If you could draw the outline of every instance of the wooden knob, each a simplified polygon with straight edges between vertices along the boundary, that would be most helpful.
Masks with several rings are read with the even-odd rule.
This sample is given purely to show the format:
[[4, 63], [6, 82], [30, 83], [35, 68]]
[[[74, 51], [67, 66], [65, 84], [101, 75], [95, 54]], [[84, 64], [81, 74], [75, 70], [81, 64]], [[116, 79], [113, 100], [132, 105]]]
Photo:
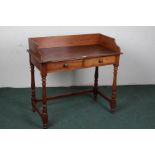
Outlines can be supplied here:
[[66, 68], [68, 67], [68, 64], [64, 64], [63, 67]]
[[103, 60], [101, 59], [100, 58], [98, 62], [100, 63], [103, 63]]

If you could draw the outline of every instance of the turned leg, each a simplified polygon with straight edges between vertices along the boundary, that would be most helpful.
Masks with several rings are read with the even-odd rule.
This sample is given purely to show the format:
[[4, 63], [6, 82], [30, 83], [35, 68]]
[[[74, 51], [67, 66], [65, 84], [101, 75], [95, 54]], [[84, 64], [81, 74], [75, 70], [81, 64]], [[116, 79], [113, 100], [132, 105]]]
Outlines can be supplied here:
[[35, 81], [34, 70], [34, 66], [30, 61], [31, 75], [31, 99], [32, 107], [32, 111], [35, 112], [34, 104], [35, 105], [36, 104], [36, 100], [35, 87]]
[[116, 106], [116, 89], [117, 81], [117, 77], [118, 65], [114, 65], [114, 75], [113, 80], [112, 93], [111, 107], [111, 112], [115, 112]]
[[98, 84], [98, 67], [95, 67], [95, 71], [94, 80], [94, 96], [95, 102], [97, 100], [97, 96]]
[[42, 114], [43, 128], [48, 128], [48, 117], [47, 108], [47, 104], [46, 89], [46, 75], [41, 75], [42, 79]]

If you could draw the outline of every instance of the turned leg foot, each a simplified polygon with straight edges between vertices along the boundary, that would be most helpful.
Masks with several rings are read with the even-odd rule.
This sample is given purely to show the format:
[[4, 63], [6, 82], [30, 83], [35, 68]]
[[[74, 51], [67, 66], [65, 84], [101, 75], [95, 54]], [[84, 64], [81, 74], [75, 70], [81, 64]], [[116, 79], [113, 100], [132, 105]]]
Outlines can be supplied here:
[[112, 101], [111, 104], [111, 111], [113, 114], [116, 110], [116, 101]]
[[42, 116], [43, 128], [46, 129], [48, 128], [48, 115], [46, 114], [42, 114]]

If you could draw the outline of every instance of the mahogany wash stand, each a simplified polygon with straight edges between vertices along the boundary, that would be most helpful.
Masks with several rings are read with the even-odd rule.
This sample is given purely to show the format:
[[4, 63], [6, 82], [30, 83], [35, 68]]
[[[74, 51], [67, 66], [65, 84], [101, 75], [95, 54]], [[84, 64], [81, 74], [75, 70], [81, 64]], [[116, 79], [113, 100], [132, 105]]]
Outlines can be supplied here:
[[[121, 54], [120, 49], [116, 44], [114, 39], [110, 37], [100, 34], [83, 34], [81, 35], [55, 36], [47, 37], [29, 38], [29, 50], [28, 50], [30, 58], [31, 74], [31, 79], [32, 101], [32, 108], [33, 112], [37, 111], [42, 120], [43, 124], [43, 128], [48, 128], [48, 123], [47, 100], [51, 100], [74, 95], [78, 95], [86, 93], [93, 93], [95, 101], [98, 94], [108, 101], [110, 105], [111, 112], [114, 112], [116, 108], [116, 92], [117, 70], [118, 70], [120, 54]], [[46, 79], [47, 73], [53, 72], [75, 70], [84, 68], [88, 68], [91, 67], [95, 67], [94, 84], [93, 89], [89, 90], [79, 91], [81, 92], [63, 94], [63, 95], [47, 97], [46, 94]], [[98, 70], [99, 66], [103, 66], [106, 65], [114, 65], [114, 73], [112, 89], [112, 97], [110, 98], [106, 96], [98, 90]], [[40, 72], [42, 80], [42, 98], [37, 100], [35, 90], [35, 86], [34, 65], [38, 68]], [[37, 107], [37, 102], [42, 101], [42, 110], [40, 111]]]

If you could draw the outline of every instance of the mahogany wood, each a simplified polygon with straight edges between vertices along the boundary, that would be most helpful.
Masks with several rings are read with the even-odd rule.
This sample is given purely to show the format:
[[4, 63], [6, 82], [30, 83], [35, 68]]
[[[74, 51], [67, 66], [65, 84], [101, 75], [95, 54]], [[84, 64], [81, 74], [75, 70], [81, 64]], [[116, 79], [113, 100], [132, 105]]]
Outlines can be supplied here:
[[35, 112], [34, 104], [35, 105], [36, 104], [36, 100], [35, 87], [35, 83], [34, 70], [34, 66], [31, 61], [31, 55], [29, 55], [30, 60], [29, 58], [30, 64], [31, 78], [31, 94], [32, 92], [31, 99], [32, 107], [32, 111]]
[[111, 111], [114, 112], [116, 107], [116, 91], [117, 77], [118, 65], [114, 65], [114, 75], [113, 80], [112, 93], [111, 107]]
[[31, 44], [31, 41], [33, 41], [33, 46], [35, 43], [35, 47], [37, 46], [39, 48], [45, 48], [58, 47], [73, 46], [86, 45], [90, 45], [97, 44], [97, 43], [99, 39], [100, 34], [83, 34], [79, 35], [75, 35], [59, 36], [54, 36], [44, 37], [32, 38], [29, 40]]
[[108, 57], [103, 57], [93, 58], [85, 59], [83, 63], [85, 64], [82, 66], [87, 67], [102, 66], [104, 65], [113, 64], [117, 61], [116, 60], [115, 56], [106, 56]]
[[70, 61], [57, 62], [51, 63], [47, 63], [47, 64], [46, 68], [48, 72], [58, 71], [62, 71], [71, 70], [78, 69], [82, 68], [82, 64], [83, 64], [82, 60], [75, 60], [77, 61], [72, 60]]
[[47, 128], [48, 126], [48, 119], [47, 108], [47, 104], [46, 89], [46, 75], [42, 74], [41, 73], [42, 81], [42, 102], [43, 106], [42, 109], [42, 114], [43, 128]]
[[94, 81], [94, 99], [97, 100], [97, 96], [98, 86], [98, 67], [95, 67], [95, 73], [94, 78], [95, 76]]
[[[67, 93], [62, 95], [54, 96], [50, 96], [45, 99], [49, 100], [60, 99], [60, 98], [72, 96], [80, 95], [88, 93], [92, 93], [94, 91], [92, 90], [85, 90], [81, 91], [72, 93]], [[37, 102], [43, 101], [43, 99], [37, 99]]]
[[[29, 38], [29, 47], [28, 51], [30, 56], [31, 76], [32, 103], [32, 107], [33, 111], [37, 111], [40, 116], [41, 116], [43, 124], [43, 128], [48, 128], [48, 122], [47, 101], [49, 100], [58, 99], [64, 97], [75, 95], [78, 95], [86, 93], [93, 93], [95, 101], [97, 98], [97, 94], [98, 94], [110, 102], [111, 111], [114, 112], [116, 108], [116, 92], [117, 70], [118, 70], [120, 54], [121, 54], [120, 49], [115, 42], [115, 39], [101, 34], [83, 34], [79, 35], [59, 36], [45, 37], [33, 38]], [[57, 96], [53, 96], [47, 97], [46, 92], [46, 79], [47, 73], [59, 71], [63, 71], [72, 70], [83, 68], [87, 68], [90, 67], [95, 67], [94, 86], [92, 90], [86, 90], [78, 92], [73, 93], [69, 93]], [[111, 99], [99, 91], [98, 90], [98, 72], [99, 66], [103, 66], [106, 65], [114, 65], [114, 74], [112, 90], [112, 95]], [[37, 100], [35, 90], [35, 86], [34, 65], [38, 68], [41, 74], [42, 84], [42, 98]], [[37, 107], [37, 102], [42, 101], [42, 110], [40, 111]]]
[[101, 45], [81, 45], [77, 46], [73, 46], [61, 47], [45, 48], [39, 49], [39, 51], [41, 55], [41, 59], [40, 61], [44, 63], [47, 62], [55, 62], [69, 60], [74, 60], [90, 58], [105, 56], [115, 55], [119, 55], [119, 53], [111, 51], [105, 48]]

